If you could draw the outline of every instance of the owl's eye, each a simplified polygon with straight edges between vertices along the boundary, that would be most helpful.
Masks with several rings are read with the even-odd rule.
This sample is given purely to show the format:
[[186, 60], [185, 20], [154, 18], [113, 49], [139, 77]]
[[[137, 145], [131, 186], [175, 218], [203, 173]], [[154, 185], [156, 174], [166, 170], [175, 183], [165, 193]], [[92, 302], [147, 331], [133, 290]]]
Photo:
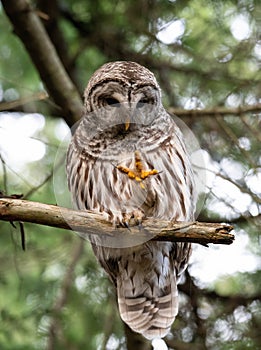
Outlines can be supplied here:
[[114, 107], [119, 107], [119, 101], [117, 99], [113, 98], [105, 98], [104, 100], [106, 104], [111, 106]]
[[138, 102], [136, 107], [139, 108], [141, 108], [148, 104], [151, 104], [151, 106], [154, 102], [154, 100], [146, 98], [141, 99], [139, 102]]

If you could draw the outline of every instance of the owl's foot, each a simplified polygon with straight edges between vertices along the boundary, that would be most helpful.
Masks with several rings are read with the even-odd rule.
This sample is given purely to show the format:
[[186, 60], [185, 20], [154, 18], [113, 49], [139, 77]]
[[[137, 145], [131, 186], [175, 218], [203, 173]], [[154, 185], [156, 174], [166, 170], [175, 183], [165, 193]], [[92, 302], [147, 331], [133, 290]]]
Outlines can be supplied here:
[[159, 171], [155, 169], [148, 170], [144, 170], [139, 151], [135, 151], [135, 168], [133, 169], [128, 168], [121, 165], [118, 165], [116, 168], [123, 173], [127, 174], [127, 176], [131, 179], [136, 181], [140, 183], [140, 187], [143, 189], [145, 188], [144, 184], [141, 182], [150, 176], [153, 175], [159, 174]]
[[137, 209], [132, 212], [123, 214], [123, 218], [122, 222], [123, 226], [124, 226], [130, 230], [130, 226], [137, 225], [139, 226], [139, 229], [142, 229], [142, 220], [145, 216], [142, 210], [138, 209]]

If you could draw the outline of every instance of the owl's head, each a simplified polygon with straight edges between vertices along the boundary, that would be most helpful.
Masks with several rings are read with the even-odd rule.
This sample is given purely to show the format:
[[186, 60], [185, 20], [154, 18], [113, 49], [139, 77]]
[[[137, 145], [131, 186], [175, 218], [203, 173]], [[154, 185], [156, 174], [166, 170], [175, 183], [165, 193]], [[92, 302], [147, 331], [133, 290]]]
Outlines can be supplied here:
[[157, 117], [161, 103], [161, 95], [160, 88], [153, 73], [146, 68], [134, 62], [124, 61], [116, 61], [104, 65], [95, 72], [91, 78], [87, 86], [84, 94], [85, 102], [85, 108], [84, 115], [88, 118], [94, 118], [98, 126], [109, 127], [115, 125], [125, 125], [126, 131], [131, 129], [132, 125], [150, 125]]

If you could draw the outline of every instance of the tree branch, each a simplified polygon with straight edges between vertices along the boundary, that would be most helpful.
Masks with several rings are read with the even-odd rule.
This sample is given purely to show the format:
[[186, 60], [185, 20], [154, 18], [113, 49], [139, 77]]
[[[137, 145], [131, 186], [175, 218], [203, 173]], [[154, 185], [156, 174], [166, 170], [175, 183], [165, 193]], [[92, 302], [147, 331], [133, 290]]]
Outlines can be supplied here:
[[[27, 222], [44, 225], [76, 231], [88, 235], [99, 235], [105, 237], [111, 237], [115, 235], [126, 233], [126, 228], [116, 227], [106, 220], [102, 214], [96, 213], [89, 211], [77, 211], [66, 208], [41, 203], [18, 199], [4, 197], [0, 199], [0, 220], [7, 221], [18, 221]], [[221, 244], [232, 244], [235, 236], [229, 233], [234, 228], [230, 225], [213, 223], [191, 222], [172, 222], [150, 218], [146, 218], [143, 222], [143, 229], [136, 226], [131, 227], [131, 234], [139, 235], [141, 237], [145, 235], [147, 239], [151, 239], [159, 241], [179, 241], [192, 242], [207, 245], [208, 243]]]
[[150, 341], [146, 339], [140, 334], [133, 331], [128, 325], [124, 323], [124, 330], [125, 332], [127, 349], [134, 350], [134, 349], [143, 350], [152, 350], [152, 348], [151, 341]]
[[200, 109], [196, 109], [186, 110], [181, 108], [177, 108], [171, 107], [167, 109], [170, 114], [174, 114], [180, 117], [196, 117], [217, 116], [222, 116], [231, 115], [240, 116], [247, 113], [260, 113], [261, 111], [261, 104], [258, 104], [254, 105], [245, 105], [238, 107], [234, 108], [222, 107], [218, 107], [220, 106], [210, 108]]
[[13, 110], [16, 108], [32, 102], [36, 102], [40, 101], [45, 100], [48, 98], [48, 94], [45, 92], [42, 91], [38, 92], [29, 96], [20, 98], [20, 99], [9, 101], [0, 102], [0, 112], [2, 111]]
[[[257, 104], [255, 105], [243, 105], [239, 107], [235, 108], [230, 108], [224, 107], [214, 106], [210, 108], [200, 109], [195, 109], [187, 110], [182, 108], [168, 107], [167, 110], [170, 114], [175, 115], [179, 117], [187, 117], [191, 118], [198, 117], [208, 117], [218, 116], [222, 117], [230, 115], [241, 117], [245, 125], [247, 124], [242, 115], [252, 113], [261, 113], [261, 104]], [[41, 91], [34, 94], [17, 100], [0, 102], [0, 111], [5, 111], [9, 110], [14, 111], [12, 110], [23, 111], [22, 106], [27, 105], [32, 102], [37, 102], [47, 100], [48, 96], [46, 92]], [[64, 111], [58, 111], [58, 107], [55, 113], [58, 117], [65, 118], [66, 114]], [[255, 132], [255, 136], [259, 141], [260, 136], [256, 130], [252, 128], [251, 132]], [[33, 107], [33, 111], [35, 111], [35, 107]], [[30, 112], [30, 106], [29, 109]]]
[[37, 14], [26, 0], [2, 0], [3, 7], [7, 15], [14, 26], [15, 33], [19, 36], [26, 48], [43, 81], [55, 102], [64, 112], [66, 122], [71, 126], [78, 120], [79, 120], [82, 112], [82, 101], [78, 92], [65, 70], [58, 56], [54, 46], [50, 40], [42, 23]]
[[[239, 293], [230, 295], [222, 295], [218, 293], [214, 290], [204, 289], [205, 288], [200, 288], [196, 285], [195, 280], [190, 274], [187, 269], [185, 272], [185, 283], [179, 285], [179, 290], [186, 294], [194, 303], [194, 309], [197, 309], [199, 306], [199, 298], [203, 298], [208, 299], [208, 302], [212, 304], [215, 302], [222, 302], [224, 307], [226, 308], [227, 313], [232, 313], [237, 307], [241, 305], [246, 306], [252, 302], [256, 300], [261, 301], [261, 294], [260, 292], [253, 295], [247, 295], [249, 294], [244, 295]], [[222, 313], [222, 309], [219, 311]]]

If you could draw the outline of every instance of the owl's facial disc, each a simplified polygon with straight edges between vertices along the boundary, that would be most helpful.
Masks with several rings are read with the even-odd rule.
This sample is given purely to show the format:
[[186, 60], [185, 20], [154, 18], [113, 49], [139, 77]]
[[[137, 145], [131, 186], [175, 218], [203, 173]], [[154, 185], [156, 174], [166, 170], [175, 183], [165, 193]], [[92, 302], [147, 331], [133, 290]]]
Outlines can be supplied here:
[[141, 127], [150, 125], [158, 115], [159, 106], [161, 105], [160, 92], [159, 88], [155, 85], [151, 84], [142, 84], [138, 82], [129, 81], [129, 82], [119, 80], [98, 82], [89, 92], [87, 107], [88, 107], [87, 111], [95, 114], [95, 120], [90, 115], [88, 118], [93, 125], [96, 121], [97, 128], [105, 130], [106, 129], [118, 125], [122, 133], [128, 133]]
[[[113, 108], [120, 108], [122, 109], [121, 103], [118, 101], [121, 100], [121, 96], [118, 96], [118, 94], [113, 94], [112, 97], [105, 98], [105, 101], [103, 102], [107, 103], [107, 105], [112, 107]], [[128, 131], [130, 124], [131, 120], [131, 116], [130, 118], [129, 113], [126, 113], [127, 115], [125, 123], [125, 131]]]

